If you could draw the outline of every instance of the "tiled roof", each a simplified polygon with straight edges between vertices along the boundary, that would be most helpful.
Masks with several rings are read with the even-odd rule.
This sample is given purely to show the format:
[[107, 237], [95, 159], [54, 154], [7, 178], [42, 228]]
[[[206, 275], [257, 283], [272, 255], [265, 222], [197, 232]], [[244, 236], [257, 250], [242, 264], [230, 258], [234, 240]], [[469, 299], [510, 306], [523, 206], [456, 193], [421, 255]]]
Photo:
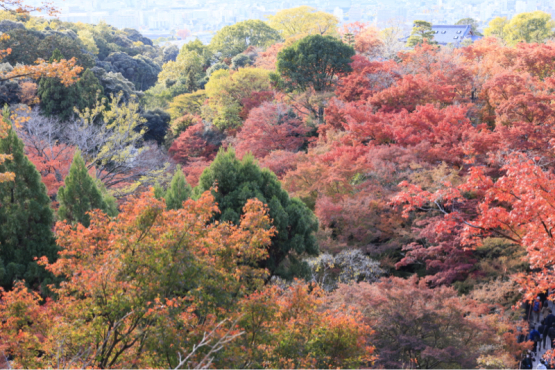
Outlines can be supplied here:
[[435, 31], [434, 37], [434, 41], [441, 45], [454, 44], [452, 45], [458, 46], [464, 38], [470, 38], [473, 36], [472, 29], [470, 25], [432, 25], [432, 31]]

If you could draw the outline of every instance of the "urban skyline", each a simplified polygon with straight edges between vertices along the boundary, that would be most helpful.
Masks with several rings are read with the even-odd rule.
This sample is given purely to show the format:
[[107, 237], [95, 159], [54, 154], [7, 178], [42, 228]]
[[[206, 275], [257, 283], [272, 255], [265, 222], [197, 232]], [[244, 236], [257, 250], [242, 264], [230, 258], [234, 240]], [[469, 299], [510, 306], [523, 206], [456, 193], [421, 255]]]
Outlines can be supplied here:
[[[111, 2], [96, 0], [85, 2], [74, 0], [54, 0], [53, 4], [60, 9], [59, 18], [64, 21], [90, 23], [96, 24], [103, 21], [117, 28], [133, 28], [153, 39], [175, 35], [178, 30], [186, 30], [185, 34], [193, 38], [198, 38], [205, 43], [209, 42], [214, 32], [225, 26], [249, 19], [266, 20], [268, 15], [274, 14], [280, 10], [305, 5], [334, 14], [341, 23], [366, 22], [383, 29], [393, 22], [409, 31], [414, 20], [424, 20], [436, 24], [453, 24], [462, 18], [474, 18], [482, 29], [492, 19], [498, 16], [510, 18], [519, 13], [541, 10], [555, 16], [555, 4], [547, 0], [493, 0], [485, 1], [473, 0], [462, 2], [451, 0], [399, 0], [393, 7], [390, 1], [382, 0], [364, 0], [356, 2], [349, 0], [326, 0], [322, 1], [308, 0], [301, 4], [290, 0], [277, 1], [261, 0], [123, 0]], [[41, 2], [35, 1], [37, 5]]]

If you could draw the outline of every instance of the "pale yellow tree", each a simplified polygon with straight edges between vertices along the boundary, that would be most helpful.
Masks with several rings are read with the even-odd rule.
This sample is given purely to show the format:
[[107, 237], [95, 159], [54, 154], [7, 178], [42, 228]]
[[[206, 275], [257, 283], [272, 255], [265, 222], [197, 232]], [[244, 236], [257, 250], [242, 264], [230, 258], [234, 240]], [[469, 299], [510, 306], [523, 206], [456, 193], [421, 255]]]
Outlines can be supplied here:
[[281, 36], [285, 39], [292, 37], [296, 37], [310, 34], [331, 35], [337, 35], [337, 27], [339, 20], [333, 15], [322, 11], [318, 11], [314, 8], [309, 6], [301, 6], [299, 7], [282, 10], [271, 16], [268, 16], [268, 25], [280, 32]]
[[484, 30], [484, 35], [486, 36], [490, 36], [497, 37], [503, 40], [505, 40], [505, 27], [509, 22], [506, 17], [496, 17], [489, 22], [488, 26]]
[[514, 45], [520, 42], [535, 43], [541, 43], [553, 37], [554, 33], [555, 23], [550, 14], [542, 11], [536, 11], [532, 12], [519, 14], [512, 18], [510, 22], [504, 27], [506, 34], [506, 40], [510, 45]]
[[503, 40], [508, 44], [513, 46], [520, 42], [533, 43], [539, 43], [544, 42], [554, 36], [555, 21], [552, 19], [551, 15], [542, 11], [533, 11], [535, 12], [522, 13], [518, 14], [509, 21], [504, 17], [497, 17], [492, 20], [484, 31], [485, 36], [496, 36]]
[[89, 30], [85, 29], [78, 31], [78, 36], [81, 41], [87, 50], [95, 55], [99, 53], [99, 50], [94, 39], [93, 33]]
[[0, 21], [8, 20], [11, 21], [18, 21], [17, 16], [17, 15], [11, 12], [3, 10], [4, 11], [0, 11]]
[[205, 87], [205, 92], [208, 99], [208, 103], [202, 107], [202, 114], [204, 118], [210, 121], [217, 127], [221, 129], [240, 126], [242, 122], [240, 116], [243, 100], [248, 98], [255, 92], [269, 91], [271, 89], [270, 80], [270, 71], [259, 68], [242, 68], [235, 72], [231, 72], [228, 70], [218, 70], [212, 74], [209, 81]]

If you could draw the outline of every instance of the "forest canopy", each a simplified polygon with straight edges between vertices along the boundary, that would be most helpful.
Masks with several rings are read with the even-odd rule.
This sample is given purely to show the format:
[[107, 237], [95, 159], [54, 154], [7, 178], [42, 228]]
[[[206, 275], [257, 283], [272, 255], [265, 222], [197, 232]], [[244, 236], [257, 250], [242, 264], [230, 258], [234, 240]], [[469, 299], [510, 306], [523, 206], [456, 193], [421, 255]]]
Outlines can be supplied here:
[[[13, 368], [510, 368], [528, 366], [527, 351], [541, 346], [532, 326], [545, 338], [555, 323], [552, 306], [555, 213], [553, 147], [555, 140], [555, 45], [551, 15], [538, 11], [492, 20], [483, 33], [456, 45], [440, 45], [429, 22], [419, 20], [404, 40], [393, 26], [382, 30], [364, 22], [341, 23], [334, 15], [306, 6], [282, 10], [264, 20], [248, 20], [222, 27], [207, 45], [198, 40], [160, 46], [133, 29], [41, 18], [31, 11], [56, 11], [47, 5], [37, 10], [18, 0], [0, 0], [0, 99], [5, 104], [0, 122], [0, 360]], [[459, 22], [477, 31], [479, 23], [467, 17]]]

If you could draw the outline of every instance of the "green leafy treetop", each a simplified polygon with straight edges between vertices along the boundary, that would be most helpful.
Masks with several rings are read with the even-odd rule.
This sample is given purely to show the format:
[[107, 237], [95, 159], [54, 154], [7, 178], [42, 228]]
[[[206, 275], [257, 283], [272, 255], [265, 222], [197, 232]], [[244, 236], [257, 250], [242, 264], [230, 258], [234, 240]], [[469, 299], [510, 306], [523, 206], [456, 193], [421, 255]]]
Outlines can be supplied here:
[[52, 54], [51, 58], [49, 60], [50, 63], [56, 62], [60, 62], [62, 59], [66, 59], [65, 58], [59, 49], [55, 49]]
[[277, 57], [277, 71], [281, 76], [283, 80], [279, 82], [287, 91], [303, 91], [309, 88], [313, 88], [317, 92], [321, 92], [331, 90], [335, 84], [335, 75], [352, 71], [350, 64], [355, 53], [354, 49], [340, 40], [331, 36], [311, 35], [298, 41], [291, 46], [282, 50]]
[[[182, 208], [182, 203], [187, 199], [191, 198], [192, 192], [192, 188], [187, 182], [183, 172], [181, 166], [177, 165], [175, 172], [170, 185], [164, 196], [163, 196], [166, 201], [167, 209], [173, 210]], [[156, 196], [156, 189], [155, 194]]]
[[426, 21], [416, 20], [414, 23], [412, 31], [410, 36], [407, 41], [407, 47], [413, 47], [424, 42], [424, 40], [431, 44], [436, 43], [433, 41], [434, 37], [434, 31], [432, 31], [432, 24]]
[[58, 200], [60, 204], [58, 211], [58, 216], [60, 220], [65, 220], [71, 223], [80, 223], [88, 228], [90, 221], [90, 216], [86, 213], [94, 209], [99, 209], [111, 216], [115, 216], [114, 203], [110, 200], [107, 201], [95, 181], [89, 174], [84, 161], [79, 150], [77, 150], [74, 156], [73, 162], [68, 175], [65, 179], [65, 186], [61, 187], [58, 192]]
[[249, 46], [262, 47], [267, 47], [281, 39], [279, 33], [264, 22], [259, 20], [245, 20], [229, 26], [225, 26], [215, 34], [210, 43], [210, 48], [212, 52], [218, 56], [220, 60], [233, 57], [246, 50]]
[[[46, 285], [52, 283], [50, 274], [35, 262], [34, 258], [45, 256], [51, 261], [56, 260], [58, 250], [55, 241], [52, 230], [54, 220], [46, 187], [42, 182], [40, 174], [24, 153], [24, 145], [15, 132], [10, 126], [7, 136], [0, 140], [0, 154], [8, 154], [12, 157], [0, 165], [0, 173], [10, 172], [15, 173], [15, 180], [0, 183], [0, 285], [5, 289], [11, 289], [15, 281], [23, 279], [31, 286], [35, 288], [41, 287], [43, 292], [46, 292]], [[3, 112], [3, 118], [5, 122], [9, 122], [9, 111], [6, 107]]]
[[478, 36], [483, 36], [478, 30], [478, 22], [472, 18], [464, 18], [455, 23], [455, 25], [470, 25], [473, 33]]
[[309, 208], [298, 198], [290, 198], [287, 192], [281, 188], [281, 184], [274, 173], [267, 169], [261, 169], [251, 155], [246, 155], [241, 162], [236, 158], [234, 149], [225, 150], [221, 149], [211, 165], [201, 175], [198, 186], [194, 190], [194, 196], [198, 197], [204, 192], [211, 188], [221, 212], [216, 216], [216, 220], [229, 221], [239, 225], [242, 210], [248, 199], [257, 198], [268, 206], [270, 216], [278, 233], [272, 239], [268, 259], [262, 263], [261, 267], [268, 268], [271, 274], [288, 279], [295, 277], [306, 277], [309, 273], [309, 266], [299, 258], [303, 255], [317, 255], [319, 252], [314, 234], [318, 228], [317, 219]]
[[158, 181], [156, 182], [153, 187], [154, 193], [154, 197], [159, 200], [165, 197], [165, 191]]
[[[88, 107], [93, 107], [97, 100], [97, 96], [103, 94], [104, 90], [98, 79], [90, 69], [86, 69], [80, 77], [80, 80], [70, 86], [64, 86], [61, 82], [59, 78], [41, 78], [37, 92], [40, 99], [40, 105], [43, 114], [47, 116], [56, 116], [63, 121], [69, 120], [75, 113], [75, 108], [82, 110]], [[58, 62], [65, 58], [57, 48], [50, 59], [50, 62]]]

